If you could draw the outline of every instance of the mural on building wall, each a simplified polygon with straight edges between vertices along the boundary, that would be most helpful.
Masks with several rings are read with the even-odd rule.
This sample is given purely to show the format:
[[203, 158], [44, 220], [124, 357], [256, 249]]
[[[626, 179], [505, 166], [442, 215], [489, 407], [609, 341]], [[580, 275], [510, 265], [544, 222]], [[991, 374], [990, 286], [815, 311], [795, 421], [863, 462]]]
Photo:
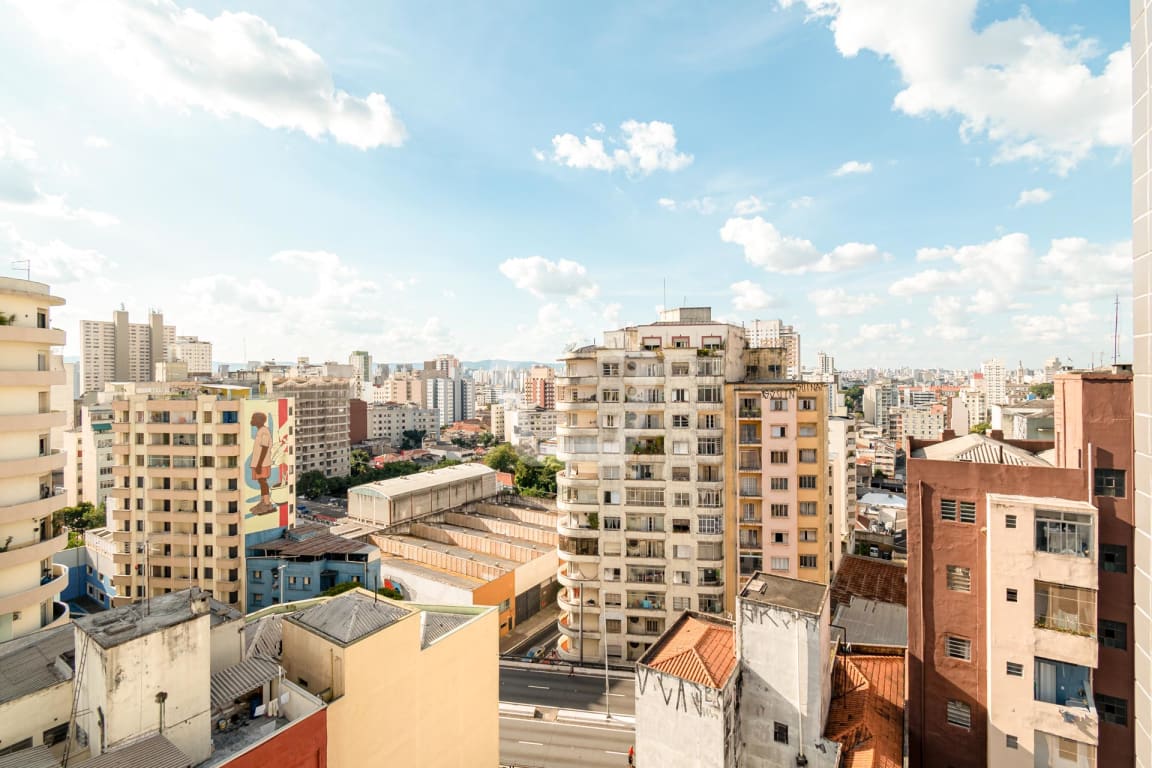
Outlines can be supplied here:
[[289, 399], [267, 400], [254, 399], [242, 401], [241, 414], [242, 423], [243, 491], [241, 509], [244, 515], [244, 532], [248, 534], [289, 525], [294, 517], [294, 500], [292, 490], [294, 483], [294, 457], [289, 453], [294, 425]]

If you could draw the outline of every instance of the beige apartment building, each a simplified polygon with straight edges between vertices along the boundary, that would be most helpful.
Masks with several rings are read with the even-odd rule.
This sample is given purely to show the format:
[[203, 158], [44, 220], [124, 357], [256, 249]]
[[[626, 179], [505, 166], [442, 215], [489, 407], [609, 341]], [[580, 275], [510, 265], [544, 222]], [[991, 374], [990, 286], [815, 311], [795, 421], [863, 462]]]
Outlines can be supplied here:
[[155, 364], [169, 360], [169, 352], [176, 339], [175, 328], [164, 324], [163, 315], [157, 312], [150, 312], [147, 324], [130, 323], [127, 310], [114, 311], [112, 321], [81, 321], [82, 392], [100, 391], [107, 382], [145, 382], [153, 380]]
[[50, 388], [65, 381], [64, 370], [51, 370], [52, 347], [65, 344], [65, 332], [50, 327], [50, 308], [65, 304], [63, 299], [51, 295], [48, 285], [15, 278], [0, 278], [0, 310], [6, 322], [0, 326], [0, 642], [68, 621], [68, 607], [57, 599], [67, 583], [67, 569], [53, 564], [52, 556], [66, 547], [66, 535], [54, 526], [52, 514], [66, 503], [63, 495], [56, 495], [53, 473], [63, 469], [65, 455], [51, 448], [51, 430], [65, 426], [66, 413], [51, 408]]
[[785, 373], [780, 349], [746, 351], [742, 327], [713, 321], [708, 307], [664, 310], [658, 322], [606, 332], [603, 345], [578, 348], [562, 358], [566, 368], [557, 377], [557, 456], [566, 466], [558, 475], [560, 616], [559, 654], [564, 660], [591, 661], [605, 657], [633, 661], [639, 659], [682, 611], [723, 614], [731, 579], [725, 579], [726, 565], [725, 456], [726, 385], [752, 377], [779, 380]]
[[[244, 536], [293, 523], [295, 517], [293, 405], [291, 399], [248, 399], [248, 388], [187, 385], [174, 385], [167, 394], [126, 394], [111, 403], [115, 484], [107, 498], [108, 524], [116, 544], [113, 581], [118, 605], [193, 587], [203, 589], [220, 602], [242, 609], [244, 596]], [[261, 454], [268, 469], [266, 498], [251, 466]]]
[[272, 385], [273, 392], [294, 399], [296, 410], [295, 433], [295, 464], [297, 474], [318, 470], [327, 477], [349, 476], [350, 472], [351, 445], [350, 440], [350, 380], [345, 378], [309, 377], [276, 379]]
[[805, 382], [742, 383], [728, 385], [725, 407], [725, 505], [730, 518], [725, 529], [726, 612], [734, 612], [736, 593], [756, 572], [763, 572], [826, 584], [832, 579], [833, 547], [840, 544], [832, 538], [833, 508], [829, 472], [826, 384]]

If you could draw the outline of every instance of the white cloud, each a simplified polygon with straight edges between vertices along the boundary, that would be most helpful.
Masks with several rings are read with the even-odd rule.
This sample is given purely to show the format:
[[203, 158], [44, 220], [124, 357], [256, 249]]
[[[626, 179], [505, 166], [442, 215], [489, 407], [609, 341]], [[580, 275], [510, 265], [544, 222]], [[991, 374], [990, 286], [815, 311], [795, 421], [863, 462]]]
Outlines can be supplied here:
[[873, 167], [871, 162], [863, 162], [852, 160], [844, 163], [833, 172], [833, 176], [843, 176], [857, 174], [867, 174], [872, 172]]
[[734, 309], [744, 311], [754, 311], [768, 308], [775, 305], [776, 300], [765, 291], [763, 287], [748, 280], [731, 284], [730, 289], [733, 295], [732, 304]]
[[823, 317], [838, 317], [864, 314], [879, 305], [882, 301], [874, 294], [870, 293], [854, 294], [841, 287], [811, 291], [807, 295], [818, 316]]
[[599, 292], [599, 287], [591, 278], [582, 264], [574, 261], [563, 259], [554, 262], [539, 256], [508, 259], [499, 265], [499, 271], [517, 287], [539, 298], [558, 296], [567, 298], [570, 304], [577, 303], [583, 300], [595, 298]]
[[702, 215], [710, 215], [718, 209], [715, 203], [710, 197], [705, 196], [701, 198], [679, 201], [669, 198], [661, 198], [657, 201], [659, 206], [670, 211], [689, 211], [698, 213]]
[[901, 331], [905, 328], [904, 322], [896, 323], [864, 324], [859, 327], [857, 333], [859, 340], [869, 342], [880, 342], [905, 344], [910, 342], [910, 338]]
[[1094, 74], [1089, 64], [1101, 54], [1096, 41], [1075, 35], [1061, 35], [1045, 28], [1024, 9], [1017, 17], [992, 22], [979, 30], [973, 29], [977, 0], [777, 0], [782, 7], [804, 5], [813, 15], [827, 19], [841, 55], [852, 58], [867, 49], [894, 62], [906, 87], [896, 95], [893, 107], [911, 116], [959, 116], [961, 136], [966, 140], [982, 136], [998, 145], [997, 161], [1028, 160], [1050, 164], [1057, 172], [1067, 173], [1095, 147], [1126, 147], [1130, 141], [1130, 55], [1128, 45], [1108, 55], [1100, 74]]
[[733, 214], [740, 216], [753, 215], [765, 211], [770, 205], [763, 203], [755, 194], [750, 196], [737, 202], [733, 208]]
[[97, 250], [77, 248], [55, 239], [45, 243], [38, 243], [24, 239], [11, 224], [0, 223], [0, 262], [28, 261], [32, 279], [49, 283], [55, 287], [82, 283], [91, 288], [104, 289], [112, 284], [104, 278], [114, 266], [106, 256]]
[[929, 311], [937, 321], [936, 325], [930, 327], [925, 331], [926, 335], [946, 341], [955, 341], [967, 338], [969, 334], [969, 329], [965, 323], [964, 317], [965, 313], [963, 305], [960, 299], [954, 296], [936, 296]]
[[119, 223], [116, 217], [104, 212], [70, 206], [63, 195], [48, 194], [41, 189], [39, 182], [38, 154], [32, 141], [20, 137], [7, 125], [0, 120], [0, 208], [52, 218], [87, 221], [97, 226], [109, 226]]
[[814, 197], [805, 195], [794, 199], [789, 202], [790, 209], [803, 209], [811, 207], [816, 202]]
[[1021, 233], [1013, 233], [985, 243], [970, 246], [921, 249], [917, 254], [918, 261], [950, 261], [955, 268], [951, 270], [929, 269], [901, 279], [892, 284], [888, 290], [891, 295], [905, 297], [920, 294], [933, 294], [950, 288], [984, 286], [1007, 303], [1030, 275], [1034, 257], [1028, 236]]
[[406, 130], [385, 97], [377, 92], [358, 98], [335, 86], [332, 74], [322, 57], [301, 41], [282, 36], [261, 17], [242, 12], [224, 12], [213, 18], [176, 5], [172, 0], [111, 0], [77, 3], [64, 0], [15, 0], [32, 25], [63, 50], [86, 63], [98, 58], [112, 73], [132, 84], [139, 92], [161, 104], [183, 110], [198, 108], [221, 117], [236, 115], [247, 117], [269, 128], [298, 130], [315, 139], [328, 135], [340, 142], [362, 149], [403, 144]]
[[594, 122], [591, 127], [594, 132], [599, 133], [604, 133], [607, 127], [601, 122]]
[[837, 246], [829, 252], [823, 254], [808, 240], [784, 236], [772, 224], [758, 216], [754, 218], [729, 218], [720, 231], [721, 241], [742, 245], [746, 260], [771, 272], [798, 274], [806, 272], [833, 272], [855, 268], [886, 257], [877, 246], [870, 244], [848, 243]]
[[[677, 152], [677, 140], [673, 124], [660, 121], [643, 122], [628, 120], [621, 124], [621, 136], [617, 139], [608, 139], [611, 143], [624, 145], [609, 152], [605, 148], [605, 141], [586, 136], [582, 139], [570, 133], [553, 136], [551, 160], [566, 167], [611, 171], [621, 169], [630, 174], [646, 175], [658, 170], [677, 171], [689, 165], [693, 159], [692, 155]], [[537, 152], [538, 159], [544, 159], [544, 153]]]
[[1100, 298], [1120, 293], [1126, 296], [1130, 294], [1132, 283], [1132, 247], [1130, 241], [1109, 245], [1093, 243], [1083, 238], [1070, 237], [1053, 239], [1049, 251], [1039, 260], [1044, 272], [1060, 282], [1065, 296], [1074, 301]]
[[1022, 341], [1051, 344], [1056, 343], [1066, 344], [1073, 341], [1080, 342], [1089, 333], [1090, 325], [1097, 320], [1087, 301], [1059, 305], [1057, 315], [1018, 315], [1011, 318], [1016, 333]]
[[1044, 188], [1036, 188], [1021, 191], [1015, 206], [1018, 207], [1029, 205], [1043, 204], [1052, 198], [1052, 193]]
[[105, 149], [110, 147], [110, 143], [108, 139], [104, 137], [95, 135], [88, 135], [83, 141], [83, 145], [88, 148], [97, 149]]

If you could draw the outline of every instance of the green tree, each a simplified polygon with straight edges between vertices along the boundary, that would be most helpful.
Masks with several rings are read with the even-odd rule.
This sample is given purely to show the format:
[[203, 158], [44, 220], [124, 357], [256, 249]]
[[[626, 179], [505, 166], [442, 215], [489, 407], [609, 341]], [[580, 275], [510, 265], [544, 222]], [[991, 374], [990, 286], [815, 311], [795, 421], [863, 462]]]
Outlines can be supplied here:
[[401, 450], [410, 450], [420, 448], [423, 444], [423, 440], [426, 434], [426, 430], [404, 430], [402, 433], [401, 445], [400, 446]]
[[879, 468], [875, 468], [873, 473], [873, 477], [883, 479], [888, 476]]
[[1050, 382], [1032, 384], [1029, 388], [1029, 392], [1034, 395], [1039, 399], [1051, 399], [1054, 394], [1054, 384]]
[[845, 389], [843, 393], [845, 403], [850, 413], [855, 413], [862, 410], [863, 387], [858, 385], [854, 385]]
[[514, 472], [514, 480], [516, 487], [522, 491], [533, 491], [538, 488], [539, 474], [541, 467], [533, 461], [521, 459], [516, 466]]
[[491, 433], [486, 431], [479, 434], [476, 441], [482, 446], [486, 448], [494, 445], [497, 441], [496, 437]]
[[350, 462], [351, 475], [355, 477], [365, 473], [367, 471], [371, 457], [367, 451], [360, 449], [355, 449], [351, 451]]
[[991, 424], [988, 422], [981, 422], [974, 425], [970, 428], [970, 433], [975, 434], [982, 434], [987, 431], [991, 429]]
[[513, 447], [508, 443], [503, 443], [498, 445], [486, 454], [483, 461], [489, 467], [497, 471], [506, 472], [515, 472], [520, 462], [520, 458]]
[[82, 532], [89, 529], [103, 526], [105, 522], [105, 516], [103, 510], [96, 507], [89, 502], [83, 501], [74, 506], [61, 508], [57, 513], [59, 522], [73, 531]]
[[351, 590], [361, 585], [354, 581], [346, 581], [335, 585], [321, 592], [321, 596], [335, 596]]
[[329, 482], [322, 472], [315, 470], [311, 470], [300, 475], [297, 481], [297, 490], [299, 494], [311, 499], [317, 499], [329, 493]]

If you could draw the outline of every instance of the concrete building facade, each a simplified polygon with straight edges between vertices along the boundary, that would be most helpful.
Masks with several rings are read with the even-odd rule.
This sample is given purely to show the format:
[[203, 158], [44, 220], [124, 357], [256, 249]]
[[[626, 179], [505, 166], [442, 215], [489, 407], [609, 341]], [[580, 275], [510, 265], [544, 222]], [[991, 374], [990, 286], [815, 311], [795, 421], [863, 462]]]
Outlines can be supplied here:
[[6, 324], [0, 325], [0, 642], [67, 621], [68, 609], [58, 598], [67, 582], [65, 569], [52, 563], [53, 555], [66, 547], [67, 537], [53, 520], [53, 513], [65, 504], [66, 496], [57, 494], [54, 475], [63, 471], [65, 455], [51, 446], [51, 433], [65, 425], [67, 413], [51, 408], [51, 387], [65, 382], [64, 370], [51, 370], [52, 347], [65, 344], [65, 332], [51, 327], [51, 309], [64, 304], [64, 300], [51, 294], [48, 285], [21, 279], [0, 278], [0, 299]]
[[201, 340], [196, 336], [177, 336], [171, 346], [171, 360], [185, 363], [187, 367], [187, 374], [194, 376], [208, 376], [212, 374], [212, 346], [211, 342]]
[[155, 364], [169, 360], [169, 350], [176, 340], [175, 327], [164, 325], [162, 313], [150, 312], [147, 324], [130, 323], [127, 310], [114, 311], [112, 321], [81, 321], [81, 336], [82, 392], [101, 391], [107, 382], [145, 382], [153, 380]]
[[785, 350], [785, 360], [786, 372], [789, 378], [799, 378], [802, 366], [800, 334], [790, 325], [784, 324], [782, 320], [761, 320], [757, 319], [745, 326], [745, 337], [747, 345], [751, 348], [780, 348]]
[[349, 380], [345, 378], [308, 377], [276, 379], [272, 384], [273, 390], [278, 396], [289, 397], [295, 401], [295, 466], [297, 475], [312, 471], [319, 471], [327, 477], [349, 476], [351, 470], [350, 411]]

